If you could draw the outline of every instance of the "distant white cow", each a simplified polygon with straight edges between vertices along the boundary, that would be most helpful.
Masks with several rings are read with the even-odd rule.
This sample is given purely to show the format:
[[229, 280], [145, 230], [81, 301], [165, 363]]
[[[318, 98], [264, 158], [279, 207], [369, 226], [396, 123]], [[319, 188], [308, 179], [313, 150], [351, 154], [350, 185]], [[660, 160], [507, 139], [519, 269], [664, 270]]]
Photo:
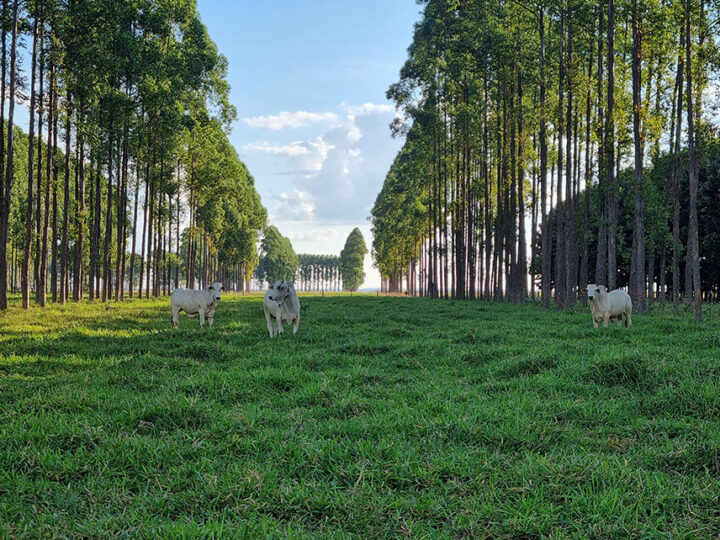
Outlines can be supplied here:
[[602, 285], [588, 284], [586, 290], [591, 307], [591, 312], [594, 328], [598, 328], [598, 323], [602, 320], [606, 328], [610, 320], [616, 321], [620, 327], [624, 313], [626, 327], [631, 326], [632, 302], [630, 297], [625, 291], [619, 290], [615, 290], [608, 292], [606, 287]]
[[179, 318], [178, 316], [180, 311], [184, 311], [190, 318], [199, 315], [200, 321], [200, 327], [204, 326], [206, 316], [210, 327], [213, 325], [214, 315], [221, 297], [221, 292], [224, 288], [221, 283], [216, 282], [206, 290], [193, 290], [177, 289], [172, 292], [171, 297], [172, 321], [173, 326], [178, 327]]
[[267, 323], [267, 327], [271, 338], [275, 335], [272, 318], [274, 318], [277, 325], [277, 333], [283, 334], [283, 321], [292, 322], [294, 326], [293, 329], [293, 334], [297, 333], [300, 317], [300, 304], [293, 282], [276, 281], [265, 293], [263, 302], [265, 315]]

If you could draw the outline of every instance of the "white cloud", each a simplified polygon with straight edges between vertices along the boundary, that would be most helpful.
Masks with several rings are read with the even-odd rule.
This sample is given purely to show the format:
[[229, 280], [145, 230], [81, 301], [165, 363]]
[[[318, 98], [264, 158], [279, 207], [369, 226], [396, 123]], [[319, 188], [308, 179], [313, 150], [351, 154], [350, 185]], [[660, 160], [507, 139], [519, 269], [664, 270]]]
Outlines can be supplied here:
[[394, 111], [394, 106], [387, 104], [376, 104], [368, 102], [358, 106], [350, 106], [344, 105], [347, 112], [350, 117], [363, 116], [374, 114], [380, 114]]
[[[336, 124], [319, 136], [300, 141], [257, 142], [246, 145], [246, 150], [279, 157], [284, 163], [277, 174], [292, 174], [292, 183], [288, 187], [286, 179], [279, 182], [286, 185], [280, 195], [269, 194], [270, 222], [291, 222], [297, 231], [300, 225], [322, 230], [329, 225], [357, 226], [367, 223], [368, 211], [372, 206], [394, 156], [403, 141], [389, 139], [388, 120], [395, 113], [392, 105], [368, 103], [360, 105], [340, 104]], [[305, 241], [305, 237], [295, 236], [298, 242]]]
[[288, 128], [298, 128], [321, 122], [331, 123], [335, 123], [339, 120], [337, 114], [331, 112], [319, 113], [315, 113], [304, 111], [289, 112], [283, 111], [276, 115], [252, 117], [242, 119], [250, 128], [264, 128], [277, 131]]
[[[309, 221], [313, 219], [315, 206], [311, 199], [310, 194], [294, 188], [293, 193], [289, 194], [284, 192], [278, 195], [274, 195], [275, 206], [272, 213], [269, 217], [271, 222], [286, 221]], [[292, 235], [288, 236], [292, 239]]]
[[247, 144], [244, 148], [247, 151], [252, 151], [284, 156], [287, 158], [294, 172], [300, 172], [304, 174], [316, 172], [320, 170], [327, 157], [329, 151], [333, 149], [333, 145], [327, 143], [322, 136], [305, 141], [297, 141], [282, 145], [278, 145], [267, 142], [256, 142]]
[[244, 148], [249, 151], [255, 151], [277, 155], [294, 156], [305, 155], [310, 152], [308, 148], [299, 142], [294, 142], [287, 145], [274, 145], [268, 142], [256, 142], [247, 144]]
[[306, 231], [292, 230], [286, 235], [292, 242], [314, 242], [325, 243], [336, 239], [340, 236], [340, 232], [334, 228], [329, 228], [324, 227]]

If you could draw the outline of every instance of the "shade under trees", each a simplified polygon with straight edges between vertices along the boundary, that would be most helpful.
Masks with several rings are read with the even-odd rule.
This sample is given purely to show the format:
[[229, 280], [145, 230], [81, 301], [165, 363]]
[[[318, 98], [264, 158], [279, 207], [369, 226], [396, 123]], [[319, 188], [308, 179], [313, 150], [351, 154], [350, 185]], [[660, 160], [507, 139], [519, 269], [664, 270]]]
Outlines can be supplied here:
[[[37, 304], [89, 298], [105, 300], [164, 294], [178, 286], [196, 287], [220, 278], [226, 285], [244, 288], [257, 262], [256, 241], [267, 220], [252, 178], [226, 138], [236, 110], [228, 103], [227, 63], [210, 38], [198, 15], [195, 0], [120, 2], [108, 0], [36, 0], [24, 2], [3, 1], [0, 10], [2, 68], [0, 122], [3, 127], [0, 148], [0, 309], [7, 307], [7, 292], [21, 289], [23, 307], [29, 307], [33, 290]], [[13, 124], [17, 96], [27, 94], [30, 113], [29, 132], [25, 135]], [[31, 50], [21, 64], [18, 59], [22, 42]]]
[[[697, 202], [701, 187], [699, 158], [713, 148], [713, 94], [707, 90], [720, 62], [717, 33], [718, 6], [705, 0], [623, 0], [535, 2], [506, 2], [471, 0], [422, 0], [423, 10], [398, 81], [387, 92], [404, 116], [390, 126], [405, 142], [390, 169], [372, 210], [374, 259], [389, 289], [435, 297], [517, 301], [540, 295], [545, 306], [570, 307], [582, 296], [582, 285], [592, 280], [612, 287], [628, 285], [635, 303], [642, 312], [646, 301], [694, 300], [697, 319], [701, 318], [700, 302], [705, 294], [700, 262], [706, 258]], [[687, 229], [681, 237], [680, 208], [687, 208]], [[632, 235], [623, 229], [629, 216]], [[634, 203], [622, 206], [629, 192]], [[661, 163], [665, 176], [658, 180]]]

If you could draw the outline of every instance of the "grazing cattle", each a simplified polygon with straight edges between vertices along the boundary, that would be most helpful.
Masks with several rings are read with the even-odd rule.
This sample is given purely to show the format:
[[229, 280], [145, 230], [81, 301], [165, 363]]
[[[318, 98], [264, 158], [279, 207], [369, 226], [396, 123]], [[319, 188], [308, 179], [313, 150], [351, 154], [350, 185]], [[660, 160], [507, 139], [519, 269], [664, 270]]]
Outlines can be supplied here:
[[615, 290], [608, 292], [606, 287], [602, 285], [588, 284], [586, 290], [591, 307], [591, 312], [594, 328], [598, 328], [598, 322], [603, 321], [604, 327], [608, 327], [608, 320], [616, 321], [619, 327], [621, 325], [623, 314], [625, 318], [626, 327], [631, 326], [632, 302], [630, 297], [625, 291], [619, 290]]
[[276, 281], [265, 293], [263, 302], [264, 306], [264, 311], [267, 323], [267, 327], [271, 338], [275, 335], [272, 318], [274, 318], [277, 325], [277, 333], [283, 334], [283, 321], [292, 322], [294, 326], [293, 329], [293, 334], [297, 333], [300, 317], [300, 304], [293, 282]]
[[221, 283], [216, 282], [206, 290], [193, 290], [177, 289], [172, 292], [171, 297], [172, 323], [174, 327], [178, 327], [179, 318], [178, 317], [180, 311], [184, 311], [190, 318], [199, 315], [200, 321], [200, 327], [204, 326], [206, 316], [210, 327], [212, 327], [214, 319], [214, 315], [221, 297], [221, 292], [224, 288]]

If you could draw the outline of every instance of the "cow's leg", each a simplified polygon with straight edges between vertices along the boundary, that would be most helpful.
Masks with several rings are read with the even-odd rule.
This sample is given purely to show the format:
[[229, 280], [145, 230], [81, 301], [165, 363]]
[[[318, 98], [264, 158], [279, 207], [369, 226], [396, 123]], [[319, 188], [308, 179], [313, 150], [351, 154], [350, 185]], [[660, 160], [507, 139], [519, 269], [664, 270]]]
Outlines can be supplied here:
[[210, 316], [209, 315], [208, 320], [209, 327], [212, 327], [213, 325], [214, 320], [214, 316]]
[[620, 327], [622, 326], [622, 318], [623, 320], [622, 313], [616, 320], [617, 326]]
[[625, 314], [625, 321], [626, 327], [630, 327], [632, 325], [631, 318], [631, 310], [627, 310]]
[[205, 323], [205, 311], [202, 309], [199, 310], [200, 327], [203, 328]]
[[277, 329], [277, 333], [279, 334], [283, 334], [283, 328], [282, 317], [278, 312], [276, 315]]
[[299, 324], [299, 319], [300, 319], [299, 315], [294, 319], [293, 324], [294, 322], [293, 333], [294, 334], [296, 334], [298, 330]]
[[273, 324], [271, 318], [271, 316], [266, 306], [264, 309], [265, 316], [270, 337], [272, 338], [274, 337], [274, 333]]
[[172, 315], [171, 319], [172, 321], [172, 325], [176, 328], [178, 327], [179, 321], [179, 313], [180, 309], [175, 306], [172, 306]]
[[606, 328], [608, 327], [609, 317], [609, 312], [605, 312], [603, 315], [603, 324], [604, 328]]

